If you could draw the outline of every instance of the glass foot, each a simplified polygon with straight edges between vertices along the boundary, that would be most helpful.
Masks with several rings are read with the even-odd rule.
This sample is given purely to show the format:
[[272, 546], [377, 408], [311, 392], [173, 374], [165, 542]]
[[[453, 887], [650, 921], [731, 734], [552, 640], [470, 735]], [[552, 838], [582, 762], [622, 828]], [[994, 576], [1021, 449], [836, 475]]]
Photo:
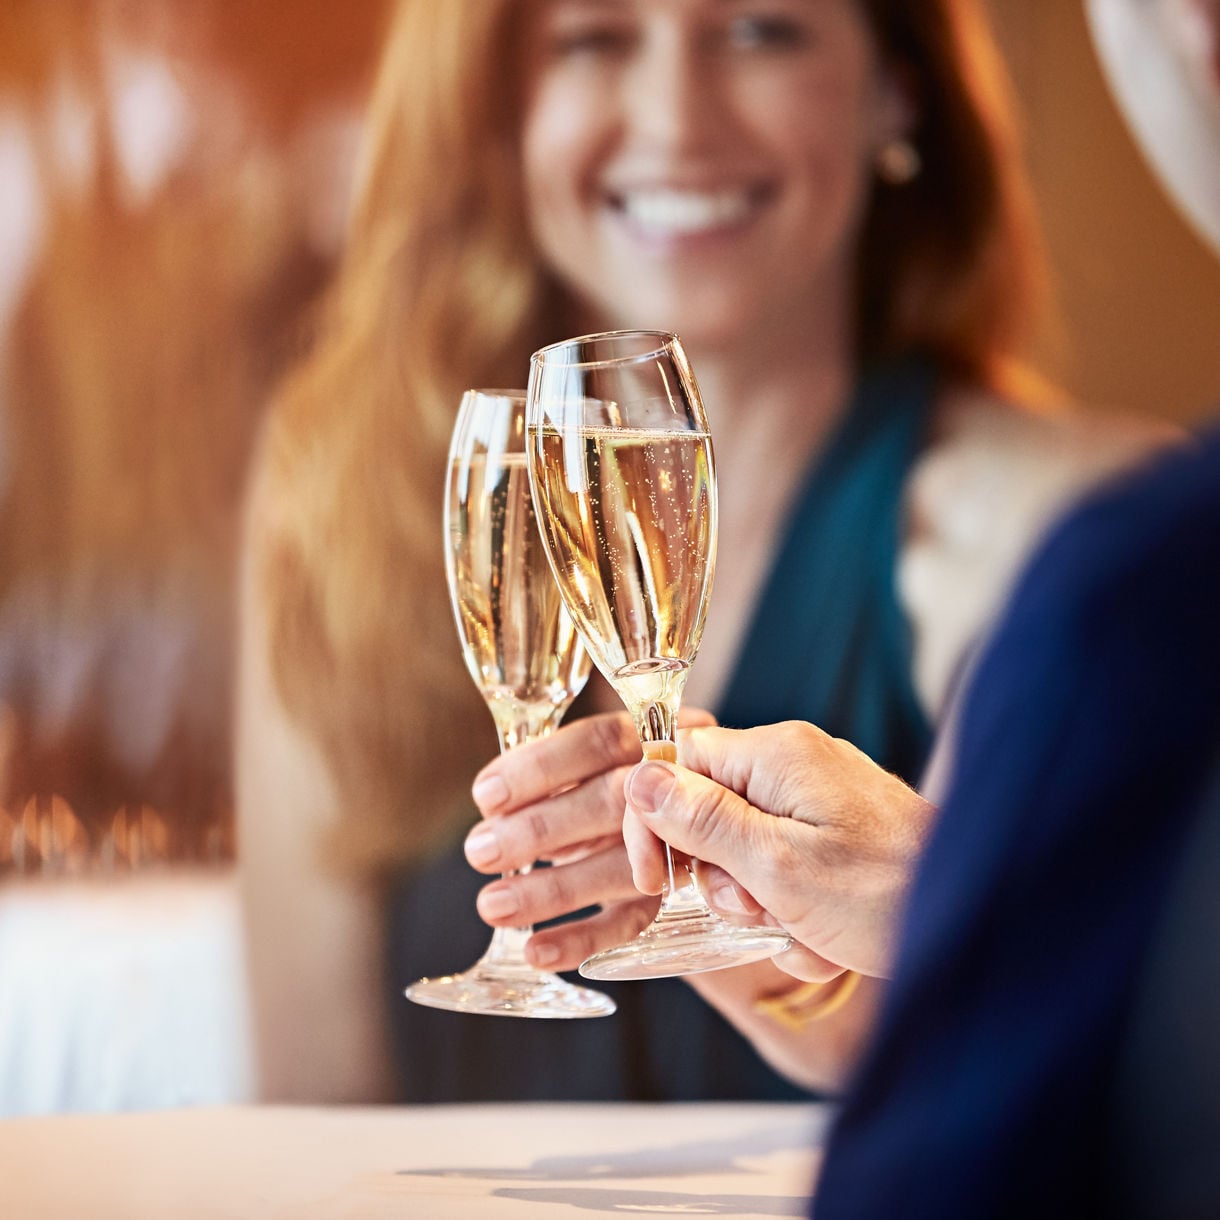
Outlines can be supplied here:
[[593, 980], [634, 980], [665, 977], [712, 971], [770, 958], [791, 946], [791, 937], [779, 928], [732, 924], [710, 911], [692, 914], [660, 916], [633, 940], [595, 954], [580, 965], [579, 974]]
[[460, 974], [421, 979], [404, 989], [406, 997], [419, 1004], [452, 1011], [492, 1015], [552, 1019], [566, 1019], [608, 1016], [617, 1011], [614, 1001], [602, 993], [570, 984], [556, 975], [523, 966], [491, 965], [481, 962]]

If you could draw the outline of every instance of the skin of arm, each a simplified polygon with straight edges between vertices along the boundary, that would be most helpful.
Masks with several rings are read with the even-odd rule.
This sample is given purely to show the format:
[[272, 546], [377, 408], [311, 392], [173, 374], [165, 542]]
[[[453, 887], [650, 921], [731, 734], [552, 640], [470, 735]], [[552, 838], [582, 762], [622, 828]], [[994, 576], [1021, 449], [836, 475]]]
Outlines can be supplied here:
[[259, 579], [259, 559], [276, 533], [266, 487], [255, 487], [251, 498], [243, 557], [236, 765], [240, 871], [259, 1101], [362, 1102], [390, 1099], [392, 1081], [383, 1001], [382, 905], [376, 885], [366, 879], [344, 876], [326, 864], [322, 845], [342, 806], [324, 756], [291, 719], [276, 689], [270, 666], [266, 611]]

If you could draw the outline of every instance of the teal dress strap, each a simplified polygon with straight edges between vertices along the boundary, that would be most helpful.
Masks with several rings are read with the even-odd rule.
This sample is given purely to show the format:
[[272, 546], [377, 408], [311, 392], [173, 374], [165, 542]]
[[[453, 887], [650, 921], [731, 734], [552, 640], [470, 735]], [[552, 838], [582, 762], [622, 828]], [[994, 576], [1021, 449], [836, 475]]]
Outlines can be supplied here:
[[911, 631], [897, 596], [896, 569], [903, 519], [903, 498], [907, 475], [925, 437], [936, 388], [934, 371], [922, 361], [905, 359], [863, 373], [852, 402], [835, 435], [810, 466], [718, 712], [722, 725], [746, 727], [789, 719], [809, 720], [833, 735], [851, 741], [882, 765], [912, 782], [919, 777], [931, 743], [931, 727], [917, 697], [913, 679]]

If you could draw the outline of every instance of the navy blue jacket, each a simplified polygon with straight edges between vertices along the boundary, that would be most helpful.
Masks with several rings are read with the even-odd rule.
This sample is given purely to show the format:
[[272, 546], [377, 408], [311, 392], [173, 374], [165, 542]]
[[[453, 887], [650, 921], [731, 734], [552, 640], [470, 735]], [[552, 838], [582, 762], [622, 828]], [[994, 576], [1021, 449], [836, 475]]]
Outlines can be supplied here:
[[954, 779], [914, 884], [890, 999], [830, 1141], [814, 1210], [817, 1219], [1087, 1216], [1120, 1212], [1113, 1113], [1116, 1075], [1154, 934], [1220, 742], [1220, 431], [1193, 448], [1095, 496], [1054, 533], [1028, 570], [974, 677], [963, 707]]

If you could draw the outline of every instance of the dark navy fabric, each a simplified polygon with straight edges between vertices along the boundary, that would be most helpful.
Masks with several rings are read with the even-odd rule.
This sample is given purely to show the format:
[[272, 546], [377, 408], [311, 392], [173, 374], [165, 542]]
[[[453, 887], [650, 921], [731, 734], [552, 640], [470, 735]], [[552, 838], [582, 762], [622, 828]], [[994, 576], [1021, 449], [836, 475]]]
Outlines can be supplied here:
[[[722, 723], [745, 726], [796, 717], [811, 720], [866, 750], [890, 769], [914, 780], [923, 766], [931, 734], [914, 692], [909, 631], [897, 599], [895, 575], [905, 477], [923, 442], [935, 387], [925, 364], [910, 360], [864, 375], [838, 432], [812, 463], [726, 697], [717, 711]], [[490, 934], [475, 912], [475, 895], [486, 880], [468, 867], [458, 845], [402, 878], [390, 896], [389, 999], [399, 1065], [401, 1098], [412, 1103], [499, 1100], [782, 1100], [808, 1097], [761, 1061], [745, 1039], [679, 979], [597, 986], [614, 995], [620, 1009], [613, 1017], [575, 1021], [535, 1021], [453, 1014], [419, 1007], [402, 998], [402, 987], [417, 976], [449, 973], [475, 962]]]
[[1191, 1220], [1220, 1215], [1220, 1042], [1220, 752], [1218, 748], [1199, 822], [1190, 833], [1143, 975], [1121, 1059], [1115, 1113], [1118, 1196], [1124, 1201], [1126, 1220]]
[[1220, 1216], [1220, 946], [1220, 752], [1218, 748], [1200, 818], [1187, 841], [1143, 973], [1121, 1059], [1115, 1107], [1117, 1194], [1123, 1202], [1127, 1220], [1193, 1220]]
[[914, 884], [893, 986], [878, 1031], [832, 1135], [813, 1214], [820, 1220], [844, 1218], [1058, 1216], [1121, 1214], [1112, 1115], [1117, 1065], [1161, 910], [1196, 817], [1220, 732], [1220, 436], [1217, 430], [1192, 449], [1097, 495], [1054, 534], [1029, 569], [977, 670], [963, 708], [955, 777]]

